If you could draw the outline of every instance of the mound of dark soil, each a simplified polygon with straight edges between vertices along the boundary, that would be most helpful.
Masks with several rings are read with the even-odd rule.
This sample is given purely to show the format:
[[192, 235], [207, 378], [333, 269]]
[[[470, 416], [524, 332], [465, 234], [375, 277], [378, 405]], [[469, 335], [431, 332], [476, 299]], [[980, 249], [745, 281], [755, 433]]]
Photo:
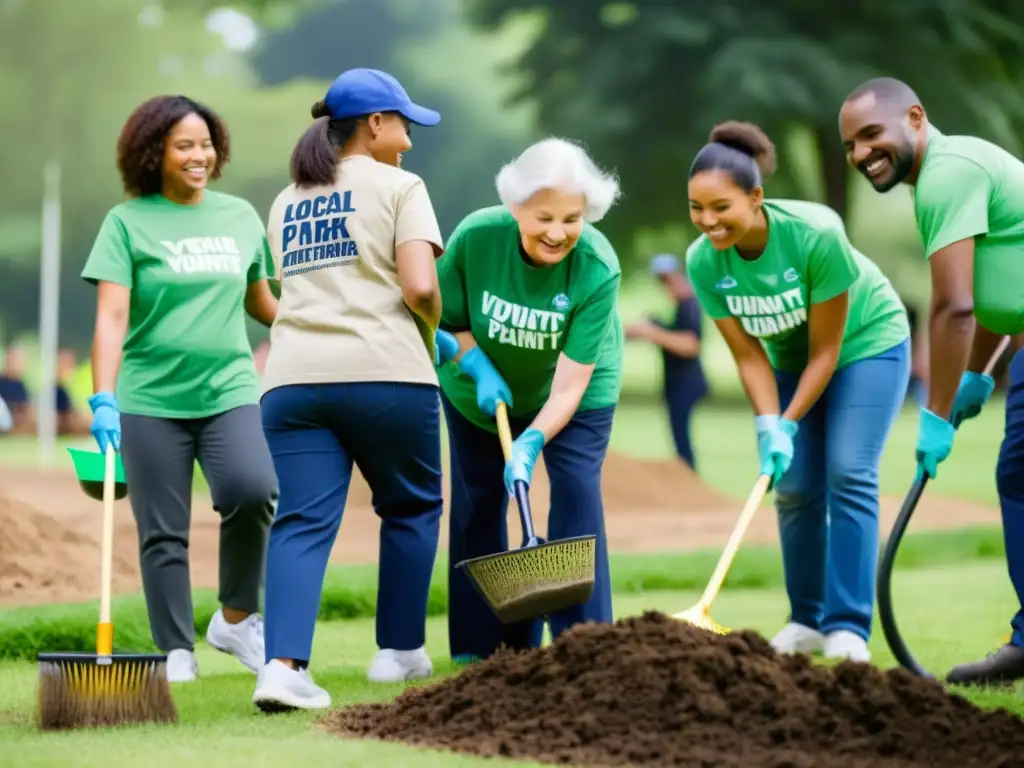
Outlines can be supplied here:
[[777, 768], [881, 768], [939, 766], [1007, 768], [1024, 764], [1024, 721], [1005, 711], [986, 711], [928, 681], [901, 670], [882, 671], [869, 665], [846, 662], [830, 668], [814, 664], [805, 656], [778, 655], [761, 636], [747, 630], [718, 637], [656, 612], [613, 624], [578, 626], [547, 648], [517, 653], [506, 650], [442, 682], [410, 688], [391, 703], [360, 705], [332, 712], [324, 723], [332, 732], [468, 753], [563, 764]]

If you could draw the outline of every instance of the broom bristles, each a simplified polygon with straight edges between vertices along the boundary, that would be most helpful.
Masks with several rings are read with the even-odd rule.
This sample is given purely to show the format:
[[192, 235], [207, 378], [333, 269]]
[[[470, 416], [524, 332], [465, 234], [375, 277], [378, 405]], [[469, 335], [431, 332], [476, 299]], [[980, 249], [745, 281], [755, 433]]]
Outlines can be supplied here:
[[131, 659], [126, 661], [113, 657], [110, 663], [98, 663], [95, 658], [88, 660], [73, 659], [41, 662], [39, 666], [39, 725], [42, 730], [58, 730], [127, 724], [154, 723], [177, 723], [178, 714], [167, 679], [165, 661]]

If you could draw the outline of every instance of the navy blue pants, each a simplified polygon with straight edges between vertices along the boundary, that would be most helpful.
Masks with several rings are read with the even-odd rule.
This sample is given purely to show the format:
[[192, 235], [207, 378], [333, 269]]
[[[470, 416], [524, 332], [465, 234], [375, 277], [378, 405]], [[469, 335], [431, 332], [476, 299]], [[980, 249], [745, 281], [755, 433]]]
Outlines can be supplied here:
[[[503, 482], [504, 459], [497, 434], [480, 429], [463, 417], [442, 394], [449, 436], [451, 469], [451, 495], [449, 529], [449, 643], [452, 658], [487, 658], [502, 644], [514, 649], [540, 647], [543, 636], [544, 619], [529, 620], [508, 625], [502, 625], [457, 563], [463, 560], [508, 550], [522, 545], [521, 529], [516, 525], [510, 538], [506, 518], [510, 499]], [[544, 447], [543, 457], [551, 488], [547, 541], [585, 535], [596, 535], [595, 587], [589, 602], [547, 616], [553, 638], [580, 622], [610, 623], [613, 618], [610, 580], [601, 488], [601, 472], [611, 433], [614, 411], [614, 406], [575, 414], [567, 426]], [[513, 438], [528, 427], [531, 419], [509, 419]], [[531, 494], [532, 509], [542, 501]]]
[[384, 382], [319, 385], [296, 385], [272, 389], [261, 400], [263, 426], [281, 489], [278, 509], [270, 532], [267, 561], [265, 611], [266, 660], [281, 658], [309, 662], [326, 566], [340, 526], [354, 463], [368, 483], [381, 525], [376, 625], [377, 647], [411, 651], [424, 645], [427, 599], [437, 550], [442, 509], [442, 474], [438, 388], [434, 386]]
[[678, 457], [689, 465], [692, 469], [696, 470], [695, 459], [691, 437], [691, 424], [693, 411], [702, 398], [702, 394], [697, 396], [686, 390], [666, 394], [666, 401], [672, 435]]
[[[836, 371], [823, 394], [800, 422], [791, 466], [777, 485], [776, 499], [786, 586], [791, 606], [791, 620], [824, 633], [847, 629], [867, 640], [871, 632], [879, 537], [879, 467], [885, 443], [902, 404], [909, 376], [909, 344], [905, 342], [873, 357], [854, 362]], [[781, 406], [785, 409], [796, 390], [799, 374], [776, 373]]]
[[1018, 610], [1011, 620], [1011, 641], [1013, 645], [1024, 647], [1024, 349], [1015, 353], [1009, 366], [1009, 384], [1007, 392], [1005, 411], [1005, 430], [999, 453], [996, 471], [996, 483], [1000, 501], [1005, 546], [1009, 575], [1017, 595], [1019, 604]]

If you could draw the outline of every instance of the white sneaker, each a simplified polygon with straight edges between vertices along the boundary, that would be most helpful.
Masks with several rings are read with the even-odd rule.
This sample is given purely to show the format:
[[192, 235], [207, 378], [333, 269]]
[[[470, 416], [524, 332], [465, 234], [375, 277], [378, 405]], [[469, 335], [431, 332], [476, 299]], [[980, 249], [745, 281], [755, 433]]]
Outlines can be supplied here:
[[870, 662], [871, 654], [865, 640], [858, 635], [848, 630], [838, 630], [827, 635], [824, 646], [824, 657], [831, 659], [847, 659], [865, 663]]
[[819, 651], [824, 647], [825, 636], [816, 630], [794, 622], [789, 622], [770, 642], [771, 646], [779, 653], [814, 653]]
[[222, 612], [219, 608], [212, 618], [206, 633], [206, 639], [209, 645], [220, 651], [233, 655], [245, 666], [255, 673], [259, 672], [265, 664], [264, 626], [263, 616], [257, 614], [251, 614], [238, 624], [229, 624], [225, 619]]
[[257, 685], [251, 702], [264, 712], [280, 712], [297, 709], [324, 709], [330, 707], [331, 699], [328, 693], [314, 683], [306, 669], [294, 670], [276, 659], [266, 664], [259, 672]]
[[167, 655], [166, 667], [167, 679], [170, 683], [191, 682], [197, 678], [198, 668], [194, 653], [184, 649], [173, 649]]
[[389, 683], [406, 681], [430, 677], [433, 671], [432, 662], [424, 647], [415, 650], [407, 651], [398, 651], [391, 649], [381, 649], [376, 655], [369, 668], [367, 676], [371, 682]]

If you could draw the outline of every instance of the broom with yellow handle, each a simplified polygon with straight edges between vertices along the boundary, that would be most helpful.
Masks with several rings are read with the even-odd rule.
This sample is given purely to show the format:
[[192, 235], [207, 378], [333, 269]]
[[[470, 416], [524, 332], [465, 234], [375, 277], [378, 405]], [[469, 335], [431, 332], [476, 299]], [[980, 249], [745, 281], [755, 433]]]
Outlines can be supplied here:
[[768, 490], [771, 479], [770, 475], [762, 474], [758, 479], [736, 523], [709, 582], [697, 604], [682, 612], [673, 615], [674, 619], [682, 620], [718, 634], [725, 634], [729, 631], [714, 621], [710, 614], [711, 605], [721, 588], [734, 559], [748, 527]]
[[113, 648], [113, 625], [111, 615], [112, 569], [115, 498], [126, 493], [126, 485], [117, 482], [117, 455], [109, 445], [101, 463], [99, 453], [72, 451], [80, 486], [92, 499], [98, 496], [99, 467], [102, 462], [102, 486], [103, 516], [100, 613], [96, 636], [96, 653], [40, 653], [37, 657], [39, 665], [39, 727], [44, 730], [53, 730], [153, 722], [172, 723], [177, 721], [178, 715], [166, 675], [166, 654], [115, 654]]

